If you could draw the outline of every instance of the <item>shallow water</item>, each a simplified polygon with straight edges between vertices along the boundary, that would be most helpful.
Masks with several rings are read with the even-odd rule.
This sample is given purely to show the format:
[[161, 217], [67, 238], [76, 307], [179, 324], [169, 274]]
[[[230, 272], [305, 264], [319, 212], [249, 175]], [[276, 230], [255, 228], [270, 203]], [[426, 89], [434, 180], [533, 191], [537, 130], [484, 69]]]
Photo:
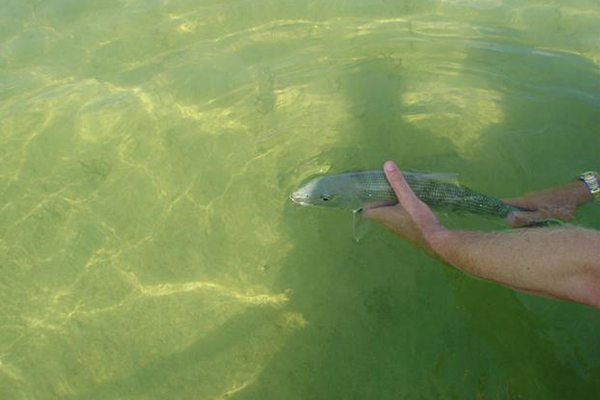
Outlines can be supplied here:
[[[377, 167], [389, 158], [410, 169], [459, 172], [467, 185], [490, 195], [509, 196], [568, 180], [587, 169], [600, 168], [600, 4], [596, 1], [428, 0], [367, 2], [360, 0], [326, 2], [256, 1], [5, 1], [0, 2], [0, 395], [1, 399], [238, 399], [594, 399], [600, 388], [600, 312], [584, 306], [521, 294], [457, 273], [378, 228], [357, 245], [352, 239], [350, 215], [343, 212], [295, 207], [286, 197], [302, 180], [321, 172]], [[474, 217], [441, 215], [448, 225], [503, 230], [502, 222]], [[600, 229], [600, 211], [591, 204], [577, 212], [576, 224]]]

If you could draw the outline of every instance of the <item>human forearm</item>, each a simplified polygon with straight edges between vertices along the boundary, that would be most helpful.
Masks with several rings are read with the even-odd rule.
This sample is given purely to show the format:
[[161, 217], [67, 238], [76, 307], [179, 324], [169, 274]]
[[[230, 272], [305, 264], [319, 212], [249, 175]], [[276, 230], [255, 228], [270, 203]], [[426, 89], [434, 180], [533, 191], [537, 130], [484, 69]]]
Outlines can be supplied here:
[[580, 180], [575, 180], [570, 182], [564, 183], [551, 188], [527, 193], [517, 198], [503, 199], [504, 203], [514, 206], [524, 211], [517, 211], [509, 214], [507, 221], [511, 227], [516, 227], [527, 226], [538, 221], [542, 221], [550, 219], [558, 219], [566, 222], [573, 218], [573, 215], [577, 207], [592, 200], [592, 197], [588, 188], [584, 182]]
[[[388, 161], [384, 167], [387, 179], [397, 196], [399, 204], [392, 206], [364, 210], [364, 217], [379, 221], [386, 227], [412, 243], [444, 261], [474, 276], [495, 281], [515, 289], [581, 302], [600, 308], [600, 231], [567, 227], [526, 229], [498, 232], [489, 232], [450, 230], [441, 225], [429, 207], [416, 196], [394, 163]], [[556, 202], [545, 201], [546, 191], [536, 199], [545, 207], [548, 203], [553, 207], [573, 209], [582, 201], [590, 201], [579, 183], [575, 182], [558, 188], [562, 201]], [[546, 218], [540, 206], [535, 218]], [[569, 200], [568, 193], [573, 191], [577, 193], [574, 200]], [[562, 215], [553, 212], [549, 215]]]
[[544, 206], [563, 205], [578, 206], [593, 200], [586, 185], [582, 180], [573, 180], [547, 189], [525, 193], [519, 197], [503, 199], [503, 202], [525, 209], [536, 210]]
[[600, 232], [579, 228], [543, 228], [532, 230], [519, 230], [489, 233], [474, 231], [459, 231], [441, 230], [434, 233], [429, 239], [431, 248], [436, 256], [469, 274], [498, 282], [513, 288], [576, 301], [600, 307]]

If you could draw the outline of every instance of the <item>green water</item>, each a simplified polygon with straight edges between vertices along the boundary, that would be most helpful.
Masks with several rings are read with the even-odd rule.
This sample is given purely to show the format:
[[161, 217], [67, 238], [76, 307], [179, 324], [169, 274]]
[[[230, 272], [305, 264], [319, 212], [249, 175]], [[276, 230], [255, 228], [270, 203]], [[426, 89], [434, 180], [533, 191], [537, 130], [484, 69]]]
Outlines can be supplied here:
[[[348, 213], [293, 206], [286, 197], [299, 183], [314, 174], [380, 166], [387, 158], [413, 169], [459, 172], [467, 185], [490, 195], [510, 196], [567, 180], [586, 170], [600, 167], [600, 4], [594, 0], [495, 0], [317, 1], [2, 0], [0, 10], [0, 400], [60, 399], [334, 400], [399, 399], [596, 399], [600, 388], [600, 312], [589, 307], [521, 294], [460, 274], [376, 227], [359, 245], [353, 242]], [[478, 217], [441, 216], [448, 225], [503, 230], [502, 222]], [[591, 204], [580, 209], [574, 224], [600, 229], [600, 210]]]

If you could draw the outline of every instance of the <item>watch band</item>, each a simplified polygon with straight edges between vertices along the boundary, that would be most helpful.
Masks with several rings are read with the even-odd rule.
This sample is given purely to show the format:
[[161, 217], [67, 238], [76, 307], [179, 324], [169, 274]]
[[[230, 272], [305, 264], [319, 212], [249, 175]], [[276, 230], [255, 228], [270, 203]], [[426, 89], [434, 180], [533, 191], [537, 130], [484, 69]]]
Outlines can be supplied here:
[[598, 173], [594, 171], [587, 171], [580, 175], [579, 179], [583, 181], [587, 186], [591, 196], [596, 203], [600, 203], [600, 185], [599, 180]]

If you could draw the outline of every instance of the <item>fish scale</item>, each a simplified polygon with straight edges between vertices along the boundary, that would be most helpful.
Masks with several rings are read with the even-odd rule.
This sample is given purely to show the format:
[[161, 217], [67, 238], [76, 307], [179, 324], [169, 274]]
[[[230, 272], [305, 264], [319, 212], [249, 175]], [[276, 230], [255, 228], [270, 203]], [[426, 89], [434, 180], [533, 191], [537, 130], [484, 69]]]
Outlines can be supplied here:
[[[515, 209], [496, 198], [478, 193], [464, 186], [428, 178], [419, 177], [419, 173], [403, 172], [405, 179], [420, 200], [432, 207], [441, 208], [452, 211], [462, 211], [479, 214], [503, 217]], [[382, 171], [365, 171], [353, 173], [349, 177], [355, 180], [361, 197], [382, 201], [392, 204], [397, 202], [396, 196]]]

